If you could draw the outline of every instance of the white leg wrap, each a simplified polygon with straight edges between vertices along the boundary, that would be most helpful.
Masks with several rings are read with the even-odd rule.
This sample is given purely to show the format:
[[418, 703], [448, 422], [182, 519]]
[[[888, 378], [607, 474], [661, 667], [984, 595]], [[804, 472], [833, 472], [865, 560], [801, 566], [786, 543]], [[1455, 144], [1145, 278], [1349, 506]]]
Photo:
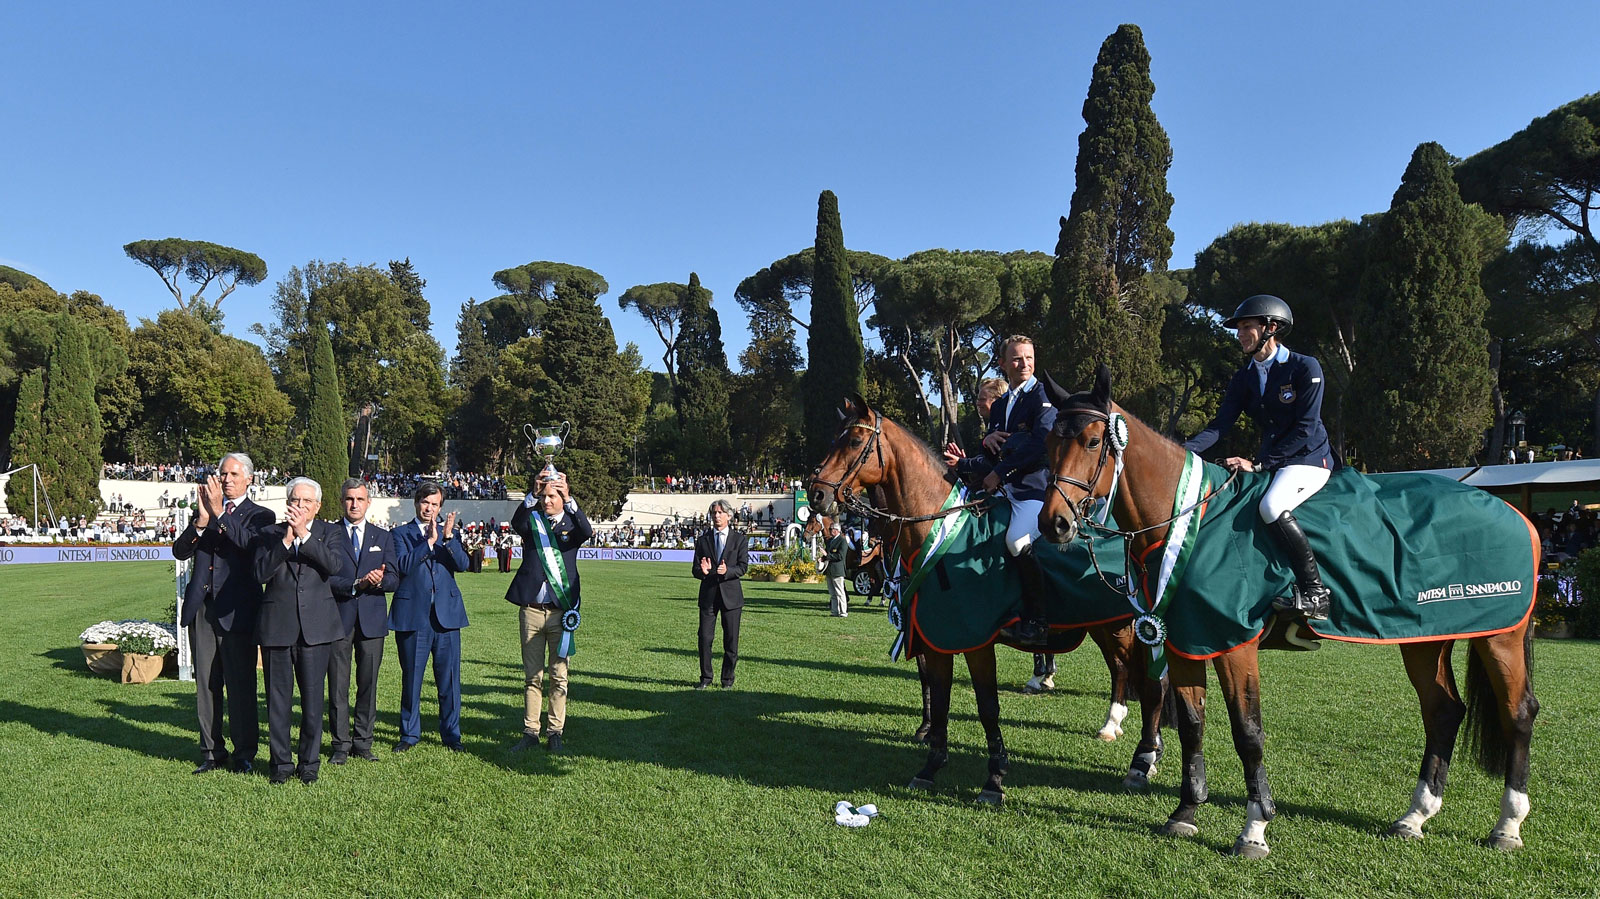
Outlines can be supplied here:
[[1442, 797], [1431, 792], [1426, 783], [1420, 780], [1413, 794], [1410, 810], [1392, 826], [1391, 832], [1396, 834], [1414, 838], [1421, 838], [1423, 825], [1440, 811], [1442, 804]]
[[1040, 688], [1047, 691], [1055, 688], [1054, 678], [1053, 674], [1048, 674], [1043, 676], [1043, 678], [1040, 683]]
[[1125, 704], [1118, 702], [1112, 702], [1109, 707], [1107, 718], [1104, 725], [1096, 735], [1098, 739], [1108, 742], [1116, 740], [1123, 732], [1122, 724], [1128, 713], [1128, 708]]
[[1254, 857], [1264, 857], [1269, 851], [1265, 836], [1268, 820], [1259, 802], [1249, 801], [1247, 805], [1247, 821], [1236, 843], [1236, 851]]
[[1520, 827], [1530, 810], [1529, 796], [1524, 792], [1507, 788], [1502, 797], [1501, 817], [1490, 837], [1490, 841], [1504, 848], [1512, 848], [1521, 846]]

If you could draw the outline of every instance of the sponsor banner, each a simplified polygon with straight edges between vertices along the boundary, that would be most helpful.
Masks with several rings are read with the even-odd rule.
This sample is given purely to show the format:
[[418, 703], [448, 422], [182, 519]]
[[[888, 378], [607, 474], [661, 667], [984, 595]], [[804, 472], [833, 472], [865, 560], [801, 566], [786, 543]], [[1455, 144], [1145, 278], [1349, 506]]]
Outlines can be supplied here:
[[87, 562], [174, 562], [171, 546], [127, 546], [117, 545], [95, 546], [56, 546], [0, 546], [0, 565]]
[[[581, 547], [578, 556], [580, 561], [635, 561], [693, 563], [693, 549], [673, 549], [610, 547]], [[770, 560], [771, 552], [753, 551], [749, 553], [751, 564], [765, 564]]]

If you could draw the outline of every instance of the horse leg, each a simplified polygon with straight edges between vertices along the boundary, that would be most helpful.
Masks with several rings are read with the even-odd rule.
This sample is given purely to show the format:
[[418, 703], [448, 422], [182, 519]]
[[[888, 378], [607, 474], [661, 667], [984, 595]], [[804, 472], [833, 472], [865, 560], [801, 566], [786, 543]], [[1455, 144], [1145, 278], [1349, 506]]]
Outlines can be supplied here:
[[920, 726], [912, 733], [912, 738], [918, 742], [926, 743], [931, 728], [932, 716], [931, 710], [932, 694], [927, 669], [926, 654], [920, 654], [915, 658], [917, 667], [922, 700], [922, 720]]
[[1529, 772], [1529, 749], [1533, 723], [1540, 707], [1531, 689], [1531, 635], [1528, 622], [1510, 632], [1473, 640], [1467, 675], [1468, 728], [1481, 765], [1488, 773], [1504, 772], [1505, 783], [1500, 818], [1486, 841], [1495, 849], [1509, 850], [1521, 848], [1520, 826], [1531, 808], [1526, 786]]
[[1122, 639], [1122, 631], [1126, 629], [1128, 641], [1132, 639], [1131, 622], [1122, 629], [1114, 630], [1108, 626], [1098, 626], [1090, 629], [1090, 635], [1100, 649], [1109, 671], [1111, 684], [1110, 703], [1105, 723], [1095, 736], [1101, 741], [1112, 742], [1123, 734], [1122, 722], [1127, 715], [1131, 667], [1129, 660], [1130, 649]]
[[1204, 663], [1196, 660], [1173, 657], [1169, 663], [1169, 688], [1175, 691], [1183, 770], [1180, 803], [1162, 829], [1162, 833], [1173, 836], [1191, 837], [1198, 834], [1199, 829], [1195, 819], [1198, 806], [1208, 799], [1203, 749], [1206, 679]]
[[1232, 849], [1233, 854], [1252, 859], [1264, 858], [1270, 851], [1265, 834], [1266, 826], [1275, 816], [1275, 808], [1263, 761], [1264, 751], [1264, 734], [1261, 723], [1260, 692], [1257, 645], [1252, 642], [1216, 658], [1214, 663], [1229, 715], [1235, 748], [1241, 760], [1247, 787], [1247, 820]]
[[1130, 625], [1117, 633], [1117, 638], [1122, 642], [1130, 678], [1137, 677], [1141, 709], [1141, 733], [1128, 773], [1123, 783], [1124, 787], [1136, 789], [1148, 789], [1150, 778], [1156, 774], [1163, 750], [1160, 732], [1161, 716], [1165, 695], [1166, 684], [1164, 680], [1148, 677], [1148, 649], [1137, 643]]
[[948, 725], [953, 669], [953, 660], [950, 655], [928, 651], [918, 657], [924, 661], [924, 691], [929, 697], [930, 728], [927, 737], [928, 753], [925, 765], [912, 779], [909, 785], [912, 789], [932, 790], [936, 773], [948, 763]]
[[1401, 650], [1407, 674], [1419, 698], [1425, 734], [1425, 749], [1418, 781], [1408, 812], [1393, 823], [1387, 832], [1389, 836], [1407, 839], [1423, 839], [1422, 826], [1441, 810], [1443, 793], [1461, 722], [1465, 717], [1466, 707], [1459, 697], [1451, 664], [1452, 640], [1403, 644]]
[[988, 752], [988, 775], [978, 798], [979, 803], [997, 806], [1004, 802], [1003, 780], [1009, 769], [1009, 759], [999, 727], [999, 694], [994, 645], [992, 645], [966, 653], [966, 661], [974, 688], [979, 719], [985, 733]]

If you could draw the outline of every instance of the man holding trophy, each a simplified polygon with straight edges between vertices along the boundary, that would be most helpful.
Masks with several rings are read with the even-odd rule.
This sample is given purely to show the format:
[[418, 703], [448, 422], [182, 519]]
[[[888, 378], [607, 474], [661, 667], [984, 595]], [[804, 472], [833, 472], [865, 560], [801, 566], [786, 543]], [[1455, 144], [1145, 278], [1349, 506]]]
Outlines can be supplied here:
[[520, 606], [519, 621], [525, 679], [524, 733], [512, 750], [521, 752], [538, 745], [541, 734], [540, 724], [544, 678], [547, 671], [550, 679], [548, 716], [543, 731], [550, 752], [562, 751], [568, 684], [569, 657], [575, 652], [575, 633], [579, 625], [581, 600], [577, 562], [578, 549], [594, 535], [591, 524], [571, 496], [566, 476], [555, 469], [553, 461], [570, 435], [570, 425], [564, 422], [561, 428], [524, 428], [536, 455], [547, 461], [534, 486], [512, 517], [511, 527], [523, 539], [523, 560], [507, 592], [506, 600]]

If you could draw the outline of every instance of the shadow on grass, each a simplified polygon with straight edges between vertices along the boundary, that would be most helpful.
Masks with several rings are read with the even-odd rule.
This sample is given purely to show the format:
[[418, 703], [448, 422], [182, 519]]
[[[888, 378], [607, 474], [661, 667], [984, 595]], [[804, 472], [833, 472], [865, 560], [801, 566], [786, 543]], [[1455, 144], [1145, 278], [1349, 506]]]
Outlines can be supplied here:
[[67, 671], [75, 675], [93, 679], [100, 679], [106, 677], [89, 670], [84, 661], [85, 657], [83, 651], [77, 647], [65, 647], [47, 650], [37, 654], [43, 658], [49, 659], [53, 668]]
[[189, 760], [198, 755], [194, 736], [180, 736], [151, 728], [158, 726], [193, 730], [195, 724], [193, 704], [173, 703], [166, 706], [128, 703], [107, 699], [100, 699], [105, 714], [90, 717], [42, 706], [32, 706], [8, 700], [0, 700], [0, 719], [22, 723], [44, 734], [72, 738], [128, 750], [161, 759]]

